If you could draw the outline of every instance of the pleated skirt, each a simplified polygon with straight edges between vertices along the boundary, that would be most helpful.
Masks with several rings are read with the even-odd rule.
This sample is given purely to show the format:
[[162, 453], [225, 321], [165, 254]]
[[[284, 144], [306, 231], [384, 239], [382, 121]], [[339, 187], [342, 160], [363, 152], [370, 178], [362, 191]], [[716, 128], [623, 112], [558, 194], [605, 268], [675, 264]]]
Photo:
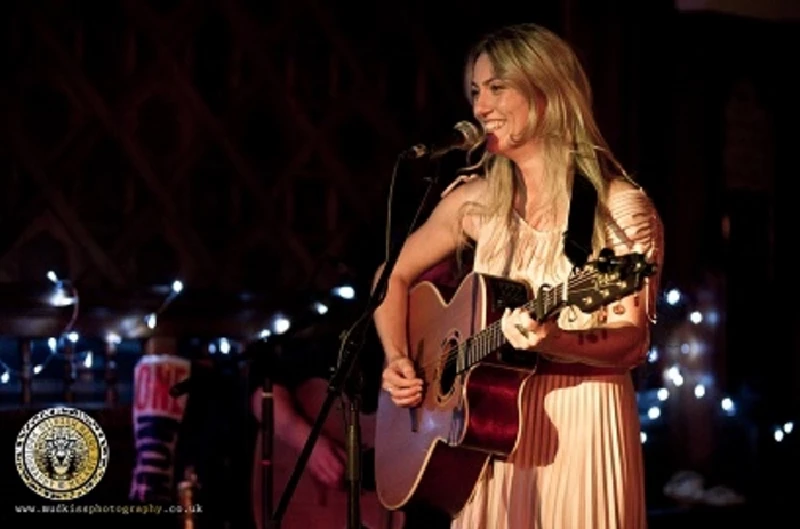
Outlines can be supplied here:
[[643, 529], [647, 526], [640, 427], [635, 393], [630, 375], [600, 375], [591, 377], [549, 374], [532, 376], [524, 393], [523, 431], [517, 450], [505, 461], [494, 461], [487, 466], [469, 502], [452, 523], [451, 529]]

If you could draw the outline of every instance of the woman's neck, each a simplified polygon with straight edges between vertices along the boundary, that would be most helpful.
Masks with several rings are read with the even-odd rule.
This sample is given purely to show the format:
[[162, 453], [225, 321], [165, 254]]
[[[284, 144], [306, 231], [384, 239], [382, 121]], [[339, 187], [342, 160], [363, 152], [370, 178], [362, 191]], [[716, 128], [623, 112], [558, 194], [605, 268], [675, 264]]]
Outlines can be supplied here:
[[557, 184], [561, 175], [546, 171], [543, 156], [527, 158], [523, 165], [517, 164], [515, 170], [517, 189], [515, 196], [515, 208], [526, 221], [535, 228], [542, 230], [547, 230], [557, 226], [566, 217], [565, 202], [561, 200], [563, 193], [562, 187]]

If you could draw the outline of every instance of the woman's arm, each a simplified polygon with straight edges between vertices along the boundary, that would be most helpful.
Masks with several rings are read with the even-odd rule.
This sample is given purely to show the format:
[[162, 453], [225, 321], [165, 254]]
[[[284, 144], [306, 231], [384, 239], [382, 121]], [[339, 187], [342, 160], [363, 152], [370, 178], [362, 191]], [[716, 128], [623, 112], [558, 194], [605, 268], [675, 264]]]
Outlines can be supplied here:
[[[626, 368], [638, 365], [644, 357], [649, 340], [648, 331], [649, 322], [641, 317], [639, 309], [633, 311], [629, 317], [619, 316], [613, 321], [594, 328], [583, 330], [566, 330], [559, 328], [557, 322], [552, 321], [541, 324], [532, 320], [527, 313], [517, 310], [506, 313], [503, 318], [503, 330], [512, 345], [519, 349], [526, 349], [571, 360]], [[629, 296], [614, 305], [624, 307], [626, 312], [637, 307], [636, 296]]]
[[[398, 259], [388, 280], [385, 298], [376, 311], [374, 317], [376, 328], [388, 361], [408, 356], [406, 337], [407, 296], [410, 285], [425, 271], [455, 252], [465, 232], [469, 236], [475, 238], [473, 222], [462, 221], [462, 208], [466, 202], [476, 200], [485, 187], [485, 180], [473, 180], [458, 187], [444, 197], [434, 209], [425, 223], [408, 238], [400, 252]], [[384, 265], [381, 265], [374, 276], [376, 284], [382, 273]]]
[[[408, 309], [407, 302], [409, 287], [423, 272], [438, 263], [457, 250], [461, 237], [465, 235], [475, 239], [476, 232], [474, 222], [463, 216], [462, 211], [466, 203], [476, 201], [485, 187], [485, 180], [474, 180], [458, 187], [443, 198], [423, 225], [408, 238], [400, 252], [398, 260], [388, 280], [385, 298], [376, 311], [374, 317], [377, 332], [385, 352], [386, 364], [382, 377], [383, 389], [389, 392], [394, 403], [399, 406], [415, 406], [421, 401], [423, 393], [423, 380], [417, 376], [415, 367], [409, 358], [406, 330]], [[384, 270], [380, 267], [376, 275], [376, 284]]]
[[[503, 329], [510, 342], [517, 348], [528, 349], [573, 360], [620, 367], [632, 367], [643, 361], [649, 346], [650, 321], [654, 313], [660, 278], [660, 269], [663, 263], [663, 227], [653, 205], [644, 193], [624, 184], [619, 184], [611, 187], [609, 198], [609, 213], [611, 220], [608, 232], [608, 245], [619, 255], [632, 252], [643, 253], [649, 262], [657, 264], [659, 272], [646, 280], [645, 288], [624, 298], [604, 309], [604, 321], [594, 328], [583, 330], [566, 330], [559, 328], [555, 321], [539, 324], [529, 318], [527, 313], [515, 311], [504, 314]], [[527, 333], [521, 332], [517, 325]]]

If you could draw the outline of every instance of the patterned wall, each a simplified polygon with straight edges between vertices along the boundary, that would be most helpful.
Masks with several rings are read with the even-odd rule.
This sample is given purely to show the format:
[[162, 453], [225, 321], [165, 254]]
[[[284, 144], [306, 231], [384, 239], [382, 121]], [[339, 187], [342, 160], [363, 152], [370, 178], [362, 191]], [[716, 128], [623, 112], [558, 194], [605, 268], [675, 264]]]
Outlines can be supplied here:
[[325, 276], [326, 265], [340, 261], [359, 268], [364, 252], [359, 243], [373, 244], [383, 223], [386, 192], [395, 155], [426, 131], [453, 123], [467, 110], [459, 86], [461, 46], [471, 34], [454, 39], [425, 29], [448, 17], [447, 9], [427, 10], [424, 21], [417, 20], [418, 7], [414, 2], [369, 13], [314, 0], [292, 2], [220, 1], [130, 1], [90, 3], [52, 1], [37, 3], [16, 2], [10, 26], [11, 82], [8, 89], [10, 153], [5, 162], [0, 223], [0, 282], [40, 281], [50, 268], [88, 289], [129, 289], [182, 277], [191, 286], [222, 290], [249, 289], [286, 291]]
[[[556, 0], [493, 10], [477, 0], [444, 1], [431, 5], [421, 1], [366, 7], [309, 0], [266, 2], [251, 0], [122, 0], [90, 4], [50, 0], [35, 4], [18, 0], [10, 4], [6, 43], [11, 61], [3, 101], [8, 107], [8, 139], [0, 185], [0, 283], [41, 280], [50, 268], [89, 291], [129, 291], [181, 277], [191, 288], [235, 292], [245, 289], [275, 296], [313, 285], [325, 289], [341, 271], [341, 263], [360, 272], [371, 271], [382, 256], [388, 185], [397, 152], [450, 127], [469, 112], [461, 90], [462, 58], [467, 45], [488, 29], [509, 22], [536, 21], [558, 30], [574, 43], [593, 81], [598, 119], [623, 163], [646, 182], [667, 188], [667, 144], [657, 134], [670, 110], [662, 104], [669, 88], [650, 80], [667, 54], [658, 47], [664, 32], [655, 30], [656, 14], [635, 13], [635, 20], [612, 8]], [[410, 212], [418, 195], [411, 194], [397, 208]], [[658, 3], [661, 14], [668, 12], [667, 2]]]

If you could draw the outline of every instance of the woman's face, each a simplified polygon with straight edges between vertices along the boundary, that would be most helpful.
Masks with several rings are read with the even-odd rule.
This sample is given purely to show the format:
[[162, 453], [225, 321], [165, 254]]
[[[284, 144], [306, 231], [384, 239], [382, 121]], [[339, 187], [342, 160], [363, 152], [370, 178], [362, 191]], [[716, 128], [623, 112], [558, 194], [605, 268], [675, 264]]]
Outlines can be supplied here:
[[520, 146], [514, 143], [515, 138], [518, 142], [528, 124], [530, 106], [525, 95], [506, 81], [495, 77], [494, 69], [488, 56], [484, 53], [479, 56], [473, 67], [471, 85], [472, 104], [474, 117], [482, 124], [487, 136], [486, 148], [490, 152], [513, 158], [513, 154]]

